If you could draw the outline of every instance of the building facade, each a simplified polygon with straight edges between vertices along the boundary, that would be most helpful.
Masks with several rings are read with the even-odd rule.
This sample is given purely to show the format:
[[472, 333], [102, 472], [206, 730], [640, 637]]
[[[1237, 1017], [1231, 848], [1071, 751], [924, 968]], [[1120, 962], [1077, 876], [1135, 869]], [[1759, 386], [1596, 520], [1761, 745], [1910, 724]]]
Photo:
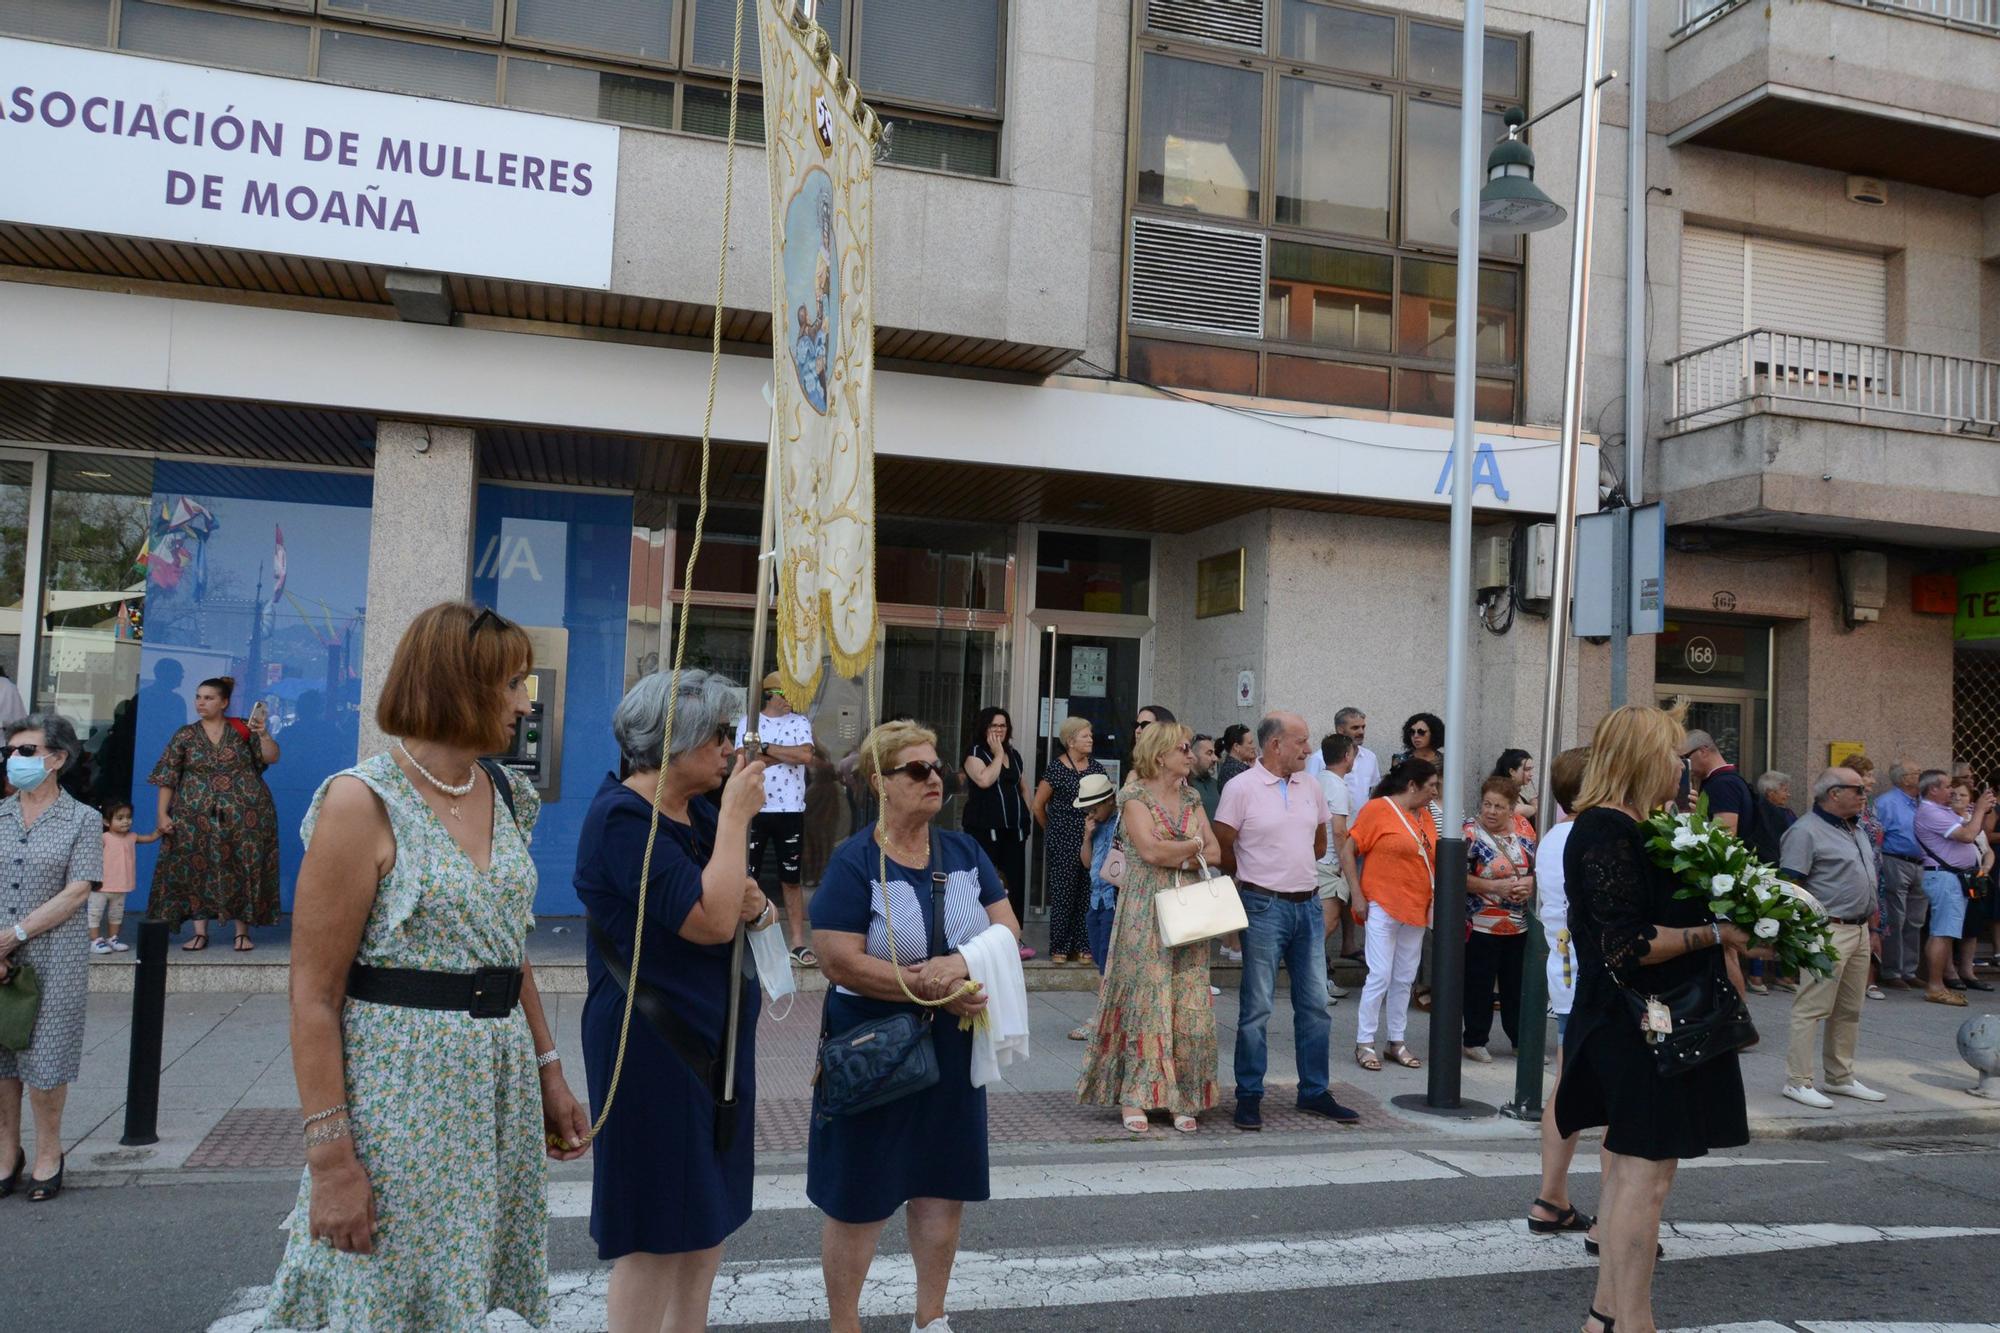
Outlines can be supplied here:
[[[524, 0], [0, 0], [0, 214], [0, 666], [90, 734], [89, 794], [151, 805], [146, 773], [204, 676], [233, 674], [272, 709], [286, 758], [269, 776], [289, 827], [326, 775], [379, 748], [372, 702], [401, 626], [438, 597], [473, 596], [535, 631], [546, 813], [536, 841], [542, 912], [571, 912], [574, 836], [599, 775], [617, 765], [607, 721], [622, 690], [666, 659], [685, 603], [691, 661], [747, 679], [769, 347], [769, 248], [751, 22], [729, 237], [708, 522], [690, 588], [681, 588], [694, 525], [728, 150], [729, 0], [646, 0], [610, 9]], [[1073, 711], [1096, 721], [1100, 755], [1122, 758], [1137, 707], [1160, 701], [1205, 732], [1289, 706], [1324, 730], [1342, 705], [1366, 709], [1385, 759], [1404, 715], [1441, 708], [1447, 616], [1475, 615], [1467, 752], [1479, 766], [1538, 735], [1547, 643], [1535, 563], [1555, 501], [1569, 229], [1487, 245], [1479, 287], [1478, 606], [1446, 605], [1445, 517], [1454, 321], [1458, 7], [1284, 0], [819, 0], [819, 22], [893, 132], [876, 177], [880, 654], [867, 681], [830, 684], [812, 711], [830, 762], [850, 751], [871, 713], [921, 716], [958, 752], [979, 707], [1008, 706], [1024, 751]], [[1989, 355], [2000, 337], [1983, 137], [2000, 134], [2000, 35], [1900, 12], [1815, 0], [1770, 19], [1745, 6], [1654, 16], [1649, 231], [1651, 494], [1669, 504], [1668, 634], [1633, 641], [1631, 695], [1688, 693], [1748, 767], [1811, 771], [1834, 740], [1943, 758], [1953, 741], [1953, 622], [1912, 602], [1915, 575], [1953, 572], [2000, 533]], [[1607, 86], [1581, 508], [1622, 480], [1623, 83]], [[1489, 8], [1487, 112], [1556, 101], [1581, 70], [1582, 26], [1526, 7]], [[1782, 118], [1832, 98], [1875, 161], [1798, 160]], [[1570, 655], [1569, 735], [1606, 706], [1609, 653], [1579, 640]], [[1573, 110], [1534, 130], [1543, 187], [1565, 201], [1574, 183]], [[1851, 625], [1859, 552], [1884, 556], [1876, 619]], [[1801, 83], [1816, 41], [1843, 52], [1839, 88]], [[1887, 203], [1850, 203], [1847, 175], [1875, 176]]]

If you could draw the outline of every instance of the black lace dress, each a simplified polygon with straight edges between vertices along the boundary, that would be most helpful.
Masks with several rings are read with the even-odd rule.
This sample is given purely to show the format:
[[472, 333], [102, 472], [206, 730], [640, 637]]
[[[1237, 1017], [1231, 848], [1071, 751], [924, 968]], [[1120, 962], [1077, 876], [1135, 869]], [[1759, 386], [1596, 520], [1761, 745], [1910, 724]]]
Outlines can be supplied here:
[[1565, 1136], [1587, 1127], [1606, 1126], [1605, 1145], [1612, 1152], [1652, 1160], [1693, 1158], [1749, 1142], [1745, 1098], [1737, 1056], [1724, 1055], [1673, 1079], [1662, 1077], [1608, 969], [1614, 968], [1649, 994], [1663, 992], [1695, 976], [1711, 972], [1726, 985], [1717, 951], [1709, 947], [1650, 967], [1642, 965], [1657, 926], [1707, 926], [1710, 917], [1704, 902], [1674, 897], [1675, 880], [1646, 854], [1641, 826], [1620, 811], [1598, 806], [1578, 816], [1564, 852], [1564, 871], [1569, 890], [1569, 924], [1579, 963], [1577, 993], [1566, 1032], [1564, 1069], [1556, 1101], [1557, 1124]]

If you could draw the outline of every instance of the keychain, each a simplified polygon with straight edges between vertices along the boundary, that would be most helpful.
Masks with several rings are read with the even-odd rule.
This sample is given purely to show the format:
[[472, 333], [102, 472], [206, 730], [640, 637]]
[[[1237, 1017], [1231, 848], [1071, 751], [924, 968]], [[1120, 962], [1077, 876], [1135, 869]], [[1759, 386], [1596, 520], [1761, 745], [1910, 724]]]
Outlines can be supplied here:
[[1656, 1041], [1671, 1035], [1673, 1028], [1671, 1012], [1666, 1004], [1658, 999], [1650, 999], [1647, 1004], [1643, 1029], [1648, 1035], [1649, 1040]]

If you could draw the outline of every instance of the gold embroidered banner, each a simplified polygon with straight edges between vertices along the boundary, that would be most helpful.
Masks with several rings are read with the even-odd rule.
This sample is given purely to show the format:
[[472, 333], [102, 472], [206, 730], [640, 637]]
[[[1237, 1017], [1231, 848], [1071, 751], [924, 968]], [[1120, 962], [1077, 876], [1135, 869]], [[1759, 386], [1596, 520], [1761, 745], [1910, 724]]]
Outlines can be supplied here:
[[872, 658], [876, 635], [874, 575], [872, 183], [880, 123], [842, 69], [823, 30], [794, 10], [792, 0], [757, 0], [773, 228], [774, 406], [777, 662], [789, 695], [802, 702], [812, 697], [825, 658], [844, 676], [860, 675]]

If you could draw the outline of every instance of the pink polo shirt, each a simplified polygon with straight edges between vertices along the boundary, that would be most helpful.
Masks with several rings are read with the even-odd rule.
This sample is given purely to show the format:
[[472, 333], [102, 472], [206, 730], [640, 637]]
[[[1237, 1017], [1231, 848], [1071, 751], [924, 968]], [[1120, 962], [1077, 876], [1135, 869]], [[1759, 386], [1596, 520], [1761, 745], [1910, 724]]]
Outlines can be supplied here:
[[1324, 795], [1316, 779], [1303, 770], [1282, 781], [1259, 761], [1230, 781], [1223, 789], [1214, 820], [1237, 830], [1235, 852], [1237, 880], [1286, 894], [1316, 889], [1314, 840], [1329, 815]]

